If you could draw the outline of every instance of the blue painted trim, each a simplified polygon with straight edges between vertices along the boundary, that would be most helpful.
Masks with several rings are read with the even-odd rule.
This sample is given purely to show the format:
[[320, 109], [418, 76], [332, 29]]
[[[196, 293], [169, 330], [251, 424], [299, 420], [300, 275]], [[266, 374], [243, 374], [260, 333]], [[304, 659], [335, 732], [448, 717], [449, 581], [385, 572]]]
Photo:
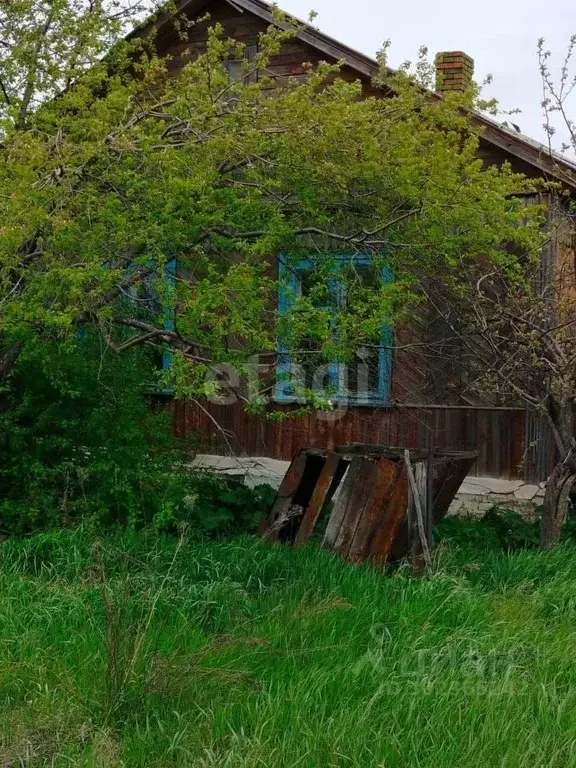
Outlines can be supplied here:
[[[177, 278], [177, 260], [174, 257], [166, 262], [164, 269], [164, 278], [167, 286], [173, 297], [176, 286]], [[166, 306], [163, 327], [167, 331], [171, 331], [175, 330], [176, 312], [175, 302], [168, 306]], [[171, 370], [173, 363], [173, 353], [167, 350], [162, 353], [162, 370]], [[128, 276], [137, 267], [133, 261], [127, 268], [126, 273]], [[151, 258], [148, 263], [150, 266], [154, 263]]]
[[[173, 297], [176, 286], [177, 276], [177, 260], [174, 258], [166, 262], [164, 270], [166, 283]], [[164, 330], [169, 331], [174, 331], [175, 327], [176, 312], [175, 301], [171, 306], [167, 307], [165, 315]], [[173, 352], [168, 350], [163, 352], [162, 363], [163, 370], [171, 370], [173, 363]]]
[[[295, 398], [290, 395], [290, 380], [292, 368], [292, 362], [285, 345], [281, 338], [277, 340], [278, 362], [276, 368], [276, 381], [274, 393], [275, 399], [281, 402], [294, 402]], [[280, 314], [287, 314], [292, 301], [289, 295], [292, 290], [297, 290], [297, 279], [295, 274], [286, 285], [287, 275], [287, 257], [282, 252], [279, 256], [279, 284], [278, 307]]]
[[[390, 401], [392, 377], [392, 327], [387, 323], [382, 328], [381, 345], [379, 353], [378, 388], [376, 392], [359, 393], [353, 398], [340, 389], [343, 378], [344, 364], [335, 362], [329, 364], [329, 378], [330, 386], [337, 390], [336, 399], [347, 400], [355, 405], [387, 405]], [[289, 272], [287, 254], [281, 253], [279, 257], [279, 274], [280, 284], [278, 300], [278, 307], [280, 314], [286, 314], [301, 290], [301, 284], [298, 278], [298, 273], [313, 268], [313, 264], [306, 260], [299, 261]], [[276, 369], [277, 374], [274, 398], [279, 402], [294, 403], [298, 401], [291, 389], [290, 380], [292, 372], [292, 360], [283, 342], [279, 338], [278, 343], [279, 362]], [[344, 266], [347, 262], [355, 265], [366, 266], [372, 264], [372, 258], [367, 255], [357, 254], [353, 255], [343, 254], [335, 257], [340, 266]], [[392, 282], [393, 272], [389, 265], [383, 268], [384, 283]], [[335, 278], [330, 281], [329, 291], [336, 296], [339, 289], [339, 281]]]

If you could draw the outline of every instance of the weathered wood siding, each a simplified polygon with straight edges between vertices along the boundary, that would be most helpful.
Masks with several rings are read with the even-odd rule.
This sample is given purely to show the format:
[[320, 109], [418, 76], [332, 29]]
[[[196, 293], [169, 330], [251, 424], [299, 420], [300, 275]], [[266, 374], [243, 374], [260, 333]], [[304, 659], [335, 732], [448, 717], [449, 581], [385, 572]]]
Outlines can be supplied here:
[[[543, 420], [522, 410], [455, 407], [434, 407], [430, 408], [400, 407], [387, 409], [351, 408], [342, 414], [309, 414], [279, 421], [247, 414], [241, 405], [216, 405], [204, 402], [200, 405], [188, 400], [176, 400], [171, 403], [176, 434], [180, 437], [196, 436], [200, 441], [198, 450], [206, 452], [268, 457], [290, 461], [302, 447], [328, 449], [357, 442], [414, 448], [429, 446], [460, 451], [478, 450], [480, 455], [473, 472], [477, 475], [499, 477], [506, 479], [524, 478], [528, 482], [539, 482], [546, 479], [553, 465], [554, 449]], [[281, 410], [290, 413], [291, 406], [280, 406]]]
[[[247, 46], [257, 46], [259, 35], [268, 28], [265, 21], [247, 13], [240, 13], [224, 0], [210, 4], [210, 18], [197, 24], [189, 31], [187, 41], [177, 40], [169, 24], [158, 38], [158, 47], [162, 54], [170, 56], [169, 73], [174, 76], [189, 60], [192, 55], [205, 49], [208, 28], [220, 24], [226, 35], [243, 43]], [[284, 44], [280, 53], [271, 57], [269, 70], [265, 74], [276, 78], [305, 77], [305, 63], [315, 64], [327, 59], [315, 49], [298, 40], [293, 39]], [[344, 68], [342, 75], [346, 78], [352, 80], [358, 79], [358, 75], [350, 69]]]
[[[443, 331], [422, 323], [410, 328], [396, 329], [396, 344], [405, 349], [396, 351], [393, 367], [392, 401], [409, 403], [434, 402], [450, 405], [399, 407], [385, 409], [351, 408], [337, 419], [314, 414], [278, 422], [246, 414], [240, 404], [223, 406], [179, 400], [172, 403], [175, 431], [181, 437], [193, 434], [200, 439], [203, 451], [270, 457], [289, 460], [303, 447], [328, 448], [358, 442], [417, 448], [430, 445], [453, 450], [479, 450], [480, 456], [474, 471], [478, 474], [536, 482], [546, 479], [554, 458], [554, 450], [542, 420], [520, 409], [510, 410], [458, 406], [458, 386], [453, 392], [453, 371], [442, 370], [432, 377], [415, 349], [410, 346]], [[210, 4], [210, 19], [192, 28], [188, 43], [177, 39], [169, 23], [158, 36], [159, 49], [173, 57], [168, 70], [174, 76], [194, 53], [204, 50], [208, 26], [221, 23], [226, 34], [250, 46], [257, 44], [259, 34], [266, 29], [266, 22], [250, 14], [237, 11], [231, 4], [223, 0]], [[316, 63], [328, 57], [301, 40], [290, 40], [271, 61], [268, 76], [305, 78], [304, 62]], [[539, 175], [532, 164], [508, 152], [505, 142], [499, 144], [482, 139], [479, 155], [487, 165], [509, 162], [515, 171], [531, 176]], [[345, 66], [341, 76], [350, 80], [362, 79], [365, 95], [386, 95], [373, 87], [369, 77]], [[563, 271], [570, 270], [574, 262], [574, 240], [564, 243], [560, 251]]]
[[[576, 216], [569, 216], [565, 215], [558, 235], [555, 264], [556, 268], [556, 279], [558, 312], [560, 322], [568, 322], [576, 317]], [[576, 333], [576, 328], [572, 328], [573, 332]]]

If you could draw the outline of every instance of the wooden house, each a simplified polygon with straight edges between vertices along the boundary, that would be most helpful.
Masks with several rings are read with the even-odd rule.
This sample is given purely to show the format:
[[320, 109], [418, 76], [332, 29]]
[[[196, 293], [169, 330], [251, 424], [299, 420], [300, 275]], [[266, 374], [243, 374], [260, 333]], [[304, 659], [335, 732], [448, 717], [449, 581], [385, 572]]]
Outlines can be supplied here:
[[[205, 453], [235, 452], [239, 455], [291, 459], [301, 447], [325, 449], [354, 443], [379, 444], [412, 448], [432, 446], [455, 451], [480, 451], [475, 471], [479, 475], [538, 482], [546, 478], [554, 462], [554, 450], [542, 418], [519, 407], [498, 406], [481, 400], [472, 401], [434, 381], [410, 352], [399, 352], [387, 363], [389, 378], [381, 390], [382, 375], [373, 386], [374, 397], [363, 397], [333, 414], [313, 412], [276, 422], [246, 413], [241, 403], [222, 405], [177, 400], [172, 403], [176, 433], [183, 436], [193, 432], [202, 435]], [[171, 55], [170, 72], [176, 76], [194, 47], [202, 48], [208, 26], [220, 23], [228, 36], [246, 44], [248, 53], [257, 45], [258, 35], [271, 24], [278, 24], [269, 5], [261, 0], [179, 0], [177, 11], [196, 20], [208, 11], [211, 18], [192, 27], [186, 43], [175, 33], [169, 12], [154, 20], [159, 52]], [[576, 197], [576, 164], [550, 153], [546, 147], [482, 114], [474, 116], [483, 129], [479, 152], [486, 165], [509, 162], [514, 170], [530, 177], [541, 177], [561, 182]], [[384, 95], [372, 85], [378, 66], [376, 61], [325, 35], [313, 26], [303, 24], [298, 32], [269, 63], [275, 77], [306, 77], [305, 63], [342, 61], [341, 78], [361, 81], [366, 95]], [[559, 229], [542, 256], [546, 269], [574, 274], [576, 263], [576, 226]], [[473, 61], [461, 51], [438, 55], [439, 89], [463, 88], [472, 76]], [[289, 412], [296, 407], [280, 395], [278, 407]], [[226, 434], [226, 441], [214, 426], [217, 422]], [[525, 203], [541, 202], [537, 194]], [[147, 35], [149, 26], [134, 34]], [[569, 306], [575, 294], [568, 294]]]

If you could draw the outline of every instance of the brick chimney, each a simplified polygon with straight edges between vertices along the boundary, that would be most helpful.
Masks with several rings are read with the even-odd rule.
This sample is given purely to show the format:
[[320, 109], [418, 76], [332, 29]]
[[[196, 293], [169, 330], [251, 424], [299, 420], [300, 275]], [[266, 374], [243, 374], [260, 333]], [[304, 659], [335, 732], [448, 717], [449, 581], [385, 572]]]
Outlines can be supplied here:
[[458, 51], [452, 52], [441, 52], [437, 54], [435, 62], [436, 66], [436, 91], [439, 93], [444, 93], [452, 91], [464, 91], [471, 85], [474, 72], [474, 60], [464, 52]]

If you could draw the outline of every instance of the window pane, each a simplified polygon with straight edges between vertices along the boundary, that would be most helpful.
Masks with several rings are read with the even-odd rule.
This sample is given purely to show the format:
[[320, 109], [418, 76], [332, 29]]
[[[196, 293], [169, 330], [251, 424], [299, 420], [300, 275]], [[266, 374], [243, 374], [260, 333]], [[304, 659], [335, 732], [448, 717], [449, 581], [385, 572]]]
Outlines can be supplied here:
[[380, 287], [381, 281], [381, 276], [377, 268], [369, 264], [350, 264], [345, 269], [345, 278], [352, 290], [360, 288], [368, 289]]
[[344, 387], [349, 397], [363, 397], [377, 395], [379, 387], [380, 365], [380, 349], [377, 347], [369, 347], [365, 346], [358, 349], [352, 361], [343, 365], [344, 371]]
[[[376, 402], [380, 398], [386, 397], [385, 386], [387, 359], [378, 338], [358, 347], [350, 361], [339, 363], [326, 360], [322, 353], [322, 344], [314, 335], [312, 314], [308, 325], [307, 316], [311, 308], [332, 312], [345, 311], [346, 302], [350, 303], [350, 311], [354, 312], [356, 305], [364, 301], [364, 296], [380, 289], [384, 278], [381, 266], [362, 262], [367, 261], [367, 257], [348, 258], [342, 257], [339, 269], [328, 273], [324, 269], [307, 268], [302, 264], [286, 269], [292, 277], [294, 288], [288, 301], [287, 308], [298, 300], [302, 301], [303, 321], [300, 328], [303, 333], [289, 353], [290, 368], [293, 379], [293, 395], [303, 388], [359, 402]], [[332, 334], [338, 335], [338, 323], [334, 322]]]
[[332, 299], [329, 282], [325, 275], [312, 268], [299, 271], [298, 276], [299, 288], [301, 297], [308, 299], [313, 306], [319, 309], [325, 308], [330, 304]]
[[299, 388], [305, 388], [321, 393], [336, 387], [336, 381], [331, 379], [331, 366], [322, 355], [321, 346], [317, 339], [306, 337], [300, 341], [300, 349], [293, 358], [292, 372], [294, 379], [294, 387]]
[[244, 73], [244, 60], [231, 60], [226, 63], [226, 67], [227, 69], [230, 82], [235, 83], [241, 81], [243, 77]]

